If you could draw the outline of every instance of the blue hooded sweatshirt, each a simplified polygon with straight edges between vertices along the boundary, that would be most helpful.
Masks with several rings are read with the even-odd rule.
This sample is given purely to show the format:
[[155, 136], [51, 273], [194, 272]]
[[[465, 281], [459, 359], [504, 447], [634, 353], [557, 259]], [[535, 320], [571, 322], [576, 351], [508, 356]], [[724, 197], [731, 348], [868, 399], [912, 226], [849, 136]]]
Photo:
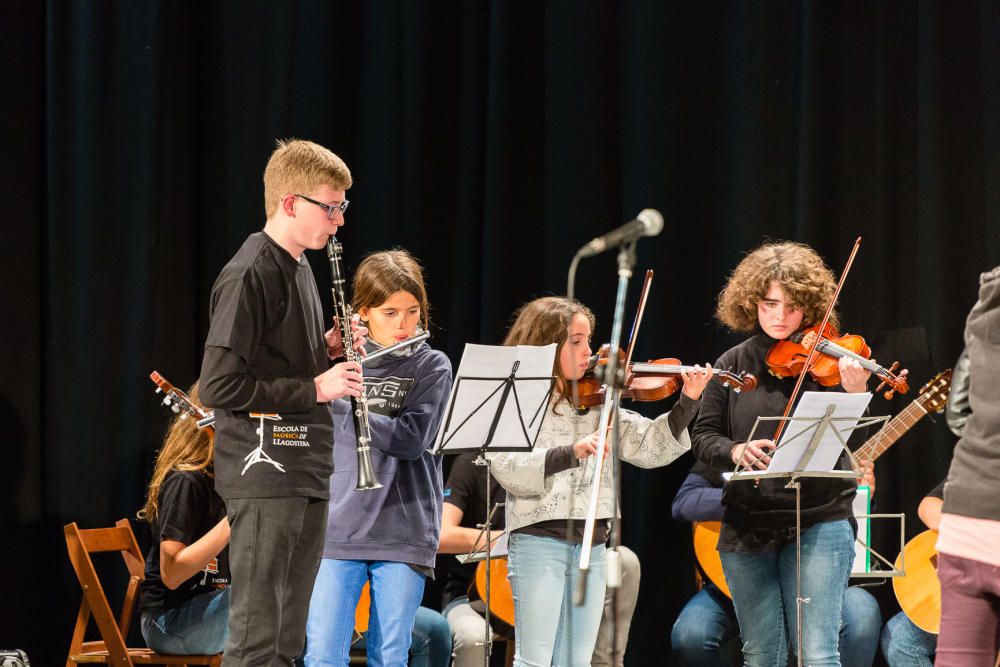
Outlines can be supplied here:
[[[339, 399], [330, 403], [334, 427], [334, 472], [330, 480], [329, 519], [323, 558], [391, 561], [431, 568], [434, 564], [440, 533], [443, 488], [441, 458], [429, 453], [443, 417], [451, 387], [452, 373], [450, 360], [442, 353], [421, 342], [416, 350], [386, 355], [364, 365], [364, 383], [369, 409], [369, 421], [372, 433], [371, 456], [376, 477], [383, 487], [375, 490], [356, 491], [357, 469], [356, 437], [349, 398]], [[369, 342], [369, 352], [380, 348]]]

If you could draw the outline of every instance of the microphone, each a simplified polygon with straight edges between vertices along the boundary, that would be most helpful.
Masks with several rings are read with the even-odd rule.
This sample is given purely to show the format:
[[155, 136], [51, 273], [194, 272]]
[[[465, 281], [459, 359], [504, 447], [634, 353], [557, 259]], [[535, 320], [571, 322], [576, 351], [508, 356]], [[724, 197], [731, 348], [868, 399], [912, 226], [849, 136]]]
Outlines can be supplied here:
[[610, 248], [619, 246], [634, 241], [643, 236], [656, 236], [661, 232], [664, 224], [663, 217], [659, 211], [647, 208], [641, 211], [636, 218], [605, 234], [590, 241], [578, 251], [577, 257], [590, 257], [601, 253]]

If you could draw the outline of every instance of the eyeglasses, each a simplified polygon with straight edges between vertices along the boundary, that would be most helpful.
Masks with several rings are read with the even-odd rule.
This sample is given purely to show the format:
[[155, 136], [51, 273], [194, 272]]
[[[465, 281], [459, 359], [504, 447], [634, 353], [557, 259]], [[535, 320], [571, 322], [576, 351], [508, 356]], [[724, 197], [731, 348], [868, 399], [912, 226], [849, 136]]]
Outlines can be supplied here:
[[350, 202], [346, 200], [339, 204], [334, 205], [321, 202], [300, 194], [293, 195], [299, 197], [310, 203], [318, 206], [326, 210], [328, 219], [333, 220], [338, 211], [342, 216], [348, 208]]

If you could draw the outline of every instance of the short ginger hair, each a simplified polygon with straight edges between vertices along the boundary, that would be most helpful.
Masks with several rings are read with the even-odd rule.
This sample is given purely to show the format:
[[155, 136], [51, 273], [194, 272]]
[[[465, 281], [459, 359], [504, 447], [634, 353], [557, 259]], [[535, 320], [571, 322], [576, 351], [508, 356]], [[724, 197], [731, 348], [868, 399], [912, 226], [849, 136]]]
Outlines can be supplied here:
[[351, 172], [344, 161], [330, 150], [311, 141], [291, 139], [277, 141], [277, 145], [268, 162], [263, 175], [266, 216], [270, 219], [276, 212], [282, 197], [287, 194], [310, 194], [323, 185], [327, 185], [335, 190], [346, 190], [352, 186]]

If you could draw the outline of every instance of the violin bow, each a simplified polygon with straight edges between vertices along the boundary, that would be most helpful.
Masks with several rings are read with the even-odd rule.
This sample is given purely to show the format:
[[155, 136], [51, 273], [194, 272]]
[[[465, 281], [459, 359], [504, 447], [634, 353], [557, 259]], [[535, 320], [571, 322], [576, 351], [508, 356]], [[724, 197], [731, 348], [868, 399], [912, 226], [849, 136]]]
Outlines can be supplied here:
[[773, 439], [776, 444], [787, 421], [788, 416], [800, 390], [807, 372], [813, 364], [818, 353], [818, 343], [822, 338], [832, 312], [860, 246], [861, 238], [860, 235], [856, 240], [839, 280], [836, 289], [826, 310], [819, 328], [819, 335], [817, 340], [811, 347], [787, 404], [781, 419], [778, 423]]
[[[639, 329], [642, 320], [654, 273], [653, 269], [647, 269], [637, 307], [636, 316], [630, 334], [622, 372], [626, 382], [628, 378], [628, 371]], [[602, 405], [602, 412], [599, 420], [602, 437], [606, 438], [607, 431], [611, 424], [615, 406], [618, 404], [619, 400], [612, 400], [606, 411]], [[603, 448], [604, 440], [599, 441], [602, 454], [596, 457], [594, 475], [599, 478], [599, 470], [604, 468]], [[620, 392], [622, 388], [616, 388], [612, 378], [605, 377], [606, 391]], [[609, 351], [609, 358], [617, 351]]]
[[627, 370], [631, 362], [636, 341], [639, 329], [643, 316], [654, 273], [653, 269], [648, 269], [646, 273], [641, 293], [637, 307], [636, 315], [630, 335], [624, 362], [624, 368], [627, 376]]
[[[594, 457], [593, 475], [590, 481], [590, 499], [586, 516], [583, 540], [584, 552], [581, 556], [580, 565], [581, 575], [576, 596], [582, 602], [589, 563], [589, 552], [588, 545], [592, 544], [599, 488], [603, 466], [606, 460], [604, 453], [605, 445], [615, 412], [619, 405], [622, 388], [615, 382], [613, 377], [605, 377], [606, 393], [599, 421], [597, 453]], [[646, 273], [641, 295], [637, 307], [636, 317], [631, 331], [623, 368], [623, 377], [627, 381], [628, 370], [637, 337], [654, 272], [650, 269]], [[612, 527], [612, 547], [618, 546], [617, 528]], [[617, 350], [609, 350], [609, 360], [617, 358]], [[579, 481], [580, 487], [584, 483], [582, 475]]]

